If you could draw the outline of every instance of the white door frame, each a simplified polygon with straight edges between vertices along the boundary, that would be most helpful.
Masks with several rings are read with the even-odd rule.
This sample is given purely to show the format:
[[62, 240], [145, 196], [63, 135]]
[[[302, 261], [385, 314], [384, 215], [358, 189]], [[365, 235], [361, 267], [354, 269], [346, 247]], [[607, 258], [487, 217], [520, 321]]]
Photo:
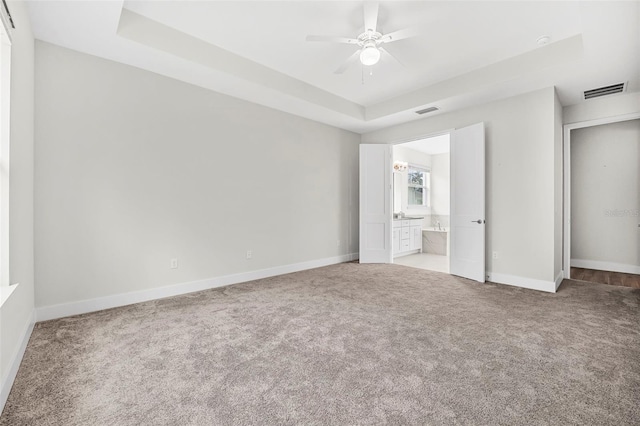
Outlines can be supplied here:
[[397, 145], [416, 141], [426, 139], [432, 138], [448, 134], [450, 134], [457, 129], [453, 128], [445, 130], [418, 136], [416, 136], [404, 139], [397, 140], [387, 143], [390, 145]]
[[563, 244], [564, 248], [563, 259], [564, 278], [570, 279], [571, 241], [571, 159], [571, 152], [570, 148], [571, 144], [571, 130], [619, 122], [632, 120], [640, 118], [640, 113], [632, 113], [628, 114], [602, 118], [578, 122], [563, 125], [563, 141], [564, 145], [563, 158], [563, 206], [564, 204], [563, 213]]
[[[391, 146], [399, 145], [407, 143], [436, 137], [448, 134], [451, 135], [456, 129], [454, 128], [418, 136], [413, 136], [408, 138], [392, 141], [387, 144]], [[449, 267], [450, 269], [451, 257], [449, 253]], [[450, 227], [449, 232], [450, 232], [449, 239], [451, 239], [451, 233], [452, 231]], [[391, 192], [391, 197], [393, 197], [393, 188]], [[394, 263], [393, 254], [391, 263]], [[450, 186], [450, 192], [451, 190], [451, 184]]]

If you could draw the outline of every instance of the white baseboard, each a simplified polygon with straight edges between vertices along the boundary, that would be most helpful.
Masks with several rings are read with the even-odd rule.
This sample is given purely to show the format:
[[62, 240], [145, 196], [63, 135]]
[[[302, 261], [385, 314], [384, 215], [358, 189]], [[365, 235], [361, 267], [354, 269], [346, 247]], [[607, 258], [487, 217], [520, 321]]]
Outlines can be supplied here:
[[636, 265], [623, 264], [611, 262], [595, 261], [591, 260], [577, 259], [571, 259], [571, 267], [575, 267], [589, 269], [635, 274], [640, 274], [640, 266]]
[[6, 376], [2, 378], [0, 393], [0, 414], [4, 408], [22, 360], [29, 340], [34, 327], [36, 313], [33, 309], [29, 320], [22, 334], [22, 338], [19, 346], [12, 359]]
[[564, 271], [560, 271], [558, 275], [555, 280], [555, 292], [558, 289], [564, 279]]
[[163, 298], [235, 284], [310, 269], [351, 261], [358, 258], [358, 252], [345, 255], [293, 264], [236, 274], [195, 281], [128, 293], [124, 293], [103, 297], [55, 305], [40, 307], [36, 309], [36, 321], [43, 321], [108, 309]]
[[558, 281], [547, 281], [529, 278], [497, 273], [487, 272], [487, 277], [488, 281], [496, 283], [503, 284], [536, 290], [547, 292], [555, 293], [557, 288], [556, 283]]

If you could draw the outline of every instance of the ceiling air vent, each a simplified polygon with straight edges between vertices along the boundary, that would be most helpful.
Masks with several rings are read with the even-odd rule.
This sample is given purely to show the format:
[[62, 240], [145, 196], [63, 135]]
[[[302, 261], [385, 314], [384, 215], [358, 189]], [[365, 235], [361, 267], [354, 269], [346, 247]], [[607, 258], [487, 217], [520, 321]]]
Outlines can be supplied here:
[[440, 110], [436, 107], [430, 107], [420, 110], [414, 112], [417, 112], [415, 113], [420, 115], [436, 111]]
[[585, 91], [584, 94], [584, 98], [585, 100], [603, 96], [624, 92], [626, 89], [626, 83], [621, 83], [607, 86]]

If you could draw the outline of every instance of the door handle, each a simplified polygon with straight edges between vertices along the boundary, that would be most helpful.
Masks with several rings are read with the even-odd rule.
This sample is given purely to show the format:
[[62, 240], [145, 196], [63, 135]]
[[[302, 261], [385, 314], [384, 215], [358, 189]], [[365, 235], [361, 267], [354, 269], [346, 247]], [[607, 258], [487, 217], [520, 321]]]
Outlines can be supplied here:
[[485, 222], [484, 220], [479, 219], [476, 221], [471, 221], [472, 223], [476, 223], [481, 224]]

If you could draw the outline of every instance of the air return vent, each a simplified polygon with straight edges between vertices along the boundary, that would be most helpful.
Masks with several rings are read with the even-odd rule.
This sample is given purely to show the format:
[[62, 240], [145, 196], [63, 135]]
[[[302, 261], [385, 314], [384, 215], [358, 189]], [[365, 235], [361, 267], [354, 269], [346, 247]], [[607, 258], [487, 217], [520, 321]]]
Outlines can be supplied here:
[[585, 91], [584, 94], [584, 98], [585, 100], [603, 96], [624, 92], [626, 89], [626, 83], [621, 83], [607, 86]]
[[417, 112], [415, 113], [420, 115], [432, 112], [437, 111], [440, 109], [436, 107], [431, 107], [420, 110], [414, 112]]

